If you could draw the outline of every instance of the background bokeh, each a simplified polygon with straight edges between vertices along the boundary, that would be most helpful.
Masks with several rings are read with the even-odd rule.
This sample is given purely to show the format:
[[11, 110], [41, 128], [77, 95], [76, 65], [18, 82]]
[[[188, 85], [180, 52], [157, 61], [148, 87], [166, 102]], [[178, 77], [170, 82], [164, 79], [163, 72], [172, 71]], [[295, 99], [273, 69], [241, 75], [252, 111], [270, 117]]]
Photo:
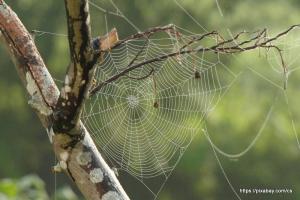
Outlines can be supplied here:
[[[299, 36], [300, 32], [296, 31], [278, 43], [284, 50], [284, 57], [291, 72], [289, 78], [287, 91], [283, 91], [273, 84], [283, 85], [282, 76], [274, 68], [280, 71], [280, 65], [277, 64], [278, 58], [272, 51], [249, 52], [238, 55], [229, 55], [221, 61], [237, 74], [241, 73], [239, 77], [210, 114], [206, 117], [205, 122], [209, 134], [213, 142], [224, 151], [232, 153], [240, 152], [248, 146], [258, 134], [260, 129], [265, 125], [263, 130], [250, 151], [238, 159], [230, 159], [218, 154], [221, 163], [231, 183], [242, 199], [300, 199], [300, 152], [295, 135], [300, 128], [299, 84], [300, 76], [298, 68]], [[19, 80], [13, 65], [3, 47], [0, 47], [0, 199], [6, 199], [5, 195], [13, 199], [43, 199], [54, 198], [55, 192], [57, 199], [81, 199], [80, 195], [69, 179], [61, 174], [55, 176], [50, 170], [56, 161], [45, 131], [28, 105], [25, 91]], [[218, 30], [228, 36], [228, 30], [234, 33], [243, 30], [252, 31], [267, 27], [271, 34], [281, 31], [292, 25], [300, 22], [300, 2], [296, 0], [220, 0], [221, 15], [215, 0], [177, 0], [202, 26], [209, 30]], [[161, 200], [201, 200], [226, 200], [237, 199], [222, 172], [210, 144], [201, 131], [196, 137], [158, 197]], [[115, 0], [116, 4], [131, 21], [142, 30], [150, 27], [172, 23], [198, 33], [204, 32], [173, 0]], [[7, 0], [7, 4], [13, 8], [29, 30], [38, 30], [66, 34], [66, 22], [63, 1]], [[62, 79], [69, 61], [67, 38], [63, 36], [46, 34], [35, 34], [36, 43], [51, 73], [58, 80]], [[142, 184], [133, 184], [134, 178], [121, 173], [120, 181], [133, 199], [149, 199]], [[246, 195], [238, 192], [243, 188], [265, 188], [292, 189], [294, 193], [283, 195]], [[136, 32], [124, 19], [107, 15], [107, 28], [117, 27], [121, 38]], [[91, 7], [93, 35], [103, 35], [107, 32], [103, 13]], [[94, 0], [94, 2], [108, 9], [113, 9], [109, 1]], [[269, 111], [271, 112], [266, 123], [264, 122]]]

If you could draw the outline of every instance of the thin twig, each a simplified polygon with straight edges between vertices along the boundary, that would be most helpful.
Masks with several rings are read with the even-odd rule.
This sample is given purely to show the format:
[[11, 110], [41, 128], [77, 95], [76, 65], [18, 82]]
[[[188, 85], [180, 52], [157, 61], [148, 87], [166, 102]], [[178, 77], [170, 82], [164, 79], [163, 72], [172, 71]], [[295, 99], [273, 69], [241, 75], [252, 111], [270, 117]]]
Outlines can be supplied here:
[[141, 38], [148, 38], [152, 35], [156, 33], [161, 32], [174, 31], [175, 27], [173, 24], [170, 24], [165, 26], [159, 27], [157, 27], [151, 28], [143, 32], [139, 32], [124, 39], [119, 41], [114, 47], [115, 48], [131, 40], [133, 40]]
[[[121, 77], [134, 70], [142, 66], [152, 63], [162, 61], [169, 58], [175, 57], [179, 55], [195, 53], [200, 52], [209, 52], [229, 54], [236, 53], [253, 50], [261, 47], [266, 49], [273, 48], [279, 53], [284, 74], [287, 74], [288, 71], [283, 58], [282, 54], [282, 50], [278, 47], [270, 44], [272, 42], [287, 34], [295, 28], [300, 26], [300, 25], [293, 25], [286, 30], [280, 33], [275, 36], [270, 38], [266, 38], [266, 28], [258, 32], [257, 35], [247, 40], [238, 43], [232, 44], [232, 42], [236, 41], [245, 31], [239, 33], [231, 39], [225, 40], [217, 44], [210, 47], [204, 47], [200, 46], [197, 48], [185, 50], [183, 49], [196, 41], [201, 41], [205, 37], [209, 35], [220, 35], [215, 32], [210, 32], [192, 40], [183, 46], [177, 51], [162, 55], [127, 67], [126, 69], [106, 80], [98, 85], [91, 91], [91, 96], [97, 92], [104, 86], [115, 81]], [[136, 34], [125, 39], [120, 41], [117, 45], [136, 38], [146, 37], [159, 31], [165, 31], [170, 29], [174, 26], [169, 25], [164, 27], [157, 27], [149, 30], [145, 32]], [[252, 45], [246, 46], [248, 44]], [[250, 43], [254, 42], [254, 44]]]
[[181, 47], [180, 50], [182, 50], [191, 45], [195, 43], [196, 42], [198, 42], [204, 39], [205, 37], [213, 35], [217, 35], [219, 34], [215, 31], [213, 31], [208, 33], [198, 36], [200, 37], [194, 37], [186, 44]]
[[143, 80], [151, 76], [155, 71], [153, 67], [152, 67], [150, 72], [147, 74], [141, 77], [132, 77], [128, 75], [127, 76], [128, 78], [136, 80]]
[[[148, 44], [149, 38], [147, 38], [147, 39], [142, 47], [136, 55], [131, 61], [126, 68], [128, 68], [134, 64], [134, 63], [138, 58], [144, 50], [146, 46], [147, 42]], [[131, 79], [140, 80], [147, 78], [149, 75], [147, 75], [143, 77], [135, 78], [137, 77], [132, 77], [127, 74], [126, 75], [127, 77]], [[150, 74], [150, 76], [153, 72], [152, 71], [154, 71], [153, 67], [151, 71]]]

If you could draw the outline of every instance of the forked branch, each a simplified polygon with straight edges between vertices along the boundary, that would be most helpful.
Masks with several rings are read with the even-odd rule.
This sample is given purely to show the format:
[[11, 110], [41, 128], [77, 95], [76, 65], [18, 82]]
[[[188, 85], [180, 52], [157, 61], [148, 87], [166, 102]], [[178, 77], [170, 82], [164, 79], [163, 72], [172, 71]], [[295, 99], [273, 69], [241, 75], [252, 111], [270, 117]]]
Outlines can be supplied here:
[[69, 37], [71, 57], [71, 64], [65, 79], [65, 84], [60, 94], [56, 85], [46, 67], [37, 49], [31, 36], [17, 16], [2, 0], [0, 0], [0, 31], [2, 34], [3, 41], [16, 67], [18, 74], [27, 90], [30, 99], [28, 103], [33, 107], [47, 132], [58, 160], [57, 165], [53, 168], [56, 172], [61, 171], [65, 172], [73, 181], [86, 199], [96, 200], [107, 199], [118, 199], [127, 200], [129, 199], [116, 177], [114, 173], [102, 158], [88, 132], [79, 119], [81, 110], [81, 106], [86, 98], [89, 87], [89, 80], [93, 78], [93, 72], [95, 55], [91, 50], [91, 44], [88, 21], [88, 12], [87, 2], [83, 0], [65, 0], [68, 15], [69, 29]]
[[[179, 50], [140, 62], [129, 66], [125, 69], [117, 74], [100, 83], [94, 87], [90, 93], [92, 95], [100, 91], [102, 87], [113, 82], [126, 75], [130, 72], [141, 67], [151, 63], [159, 62], [180, 55], [187, 54], [191, 54], [201, 52], [211, 52], [223, 54], [228, 54], [239, 53], [252, 50], [259, 48], [269, 49], [271, 48], [275, 49], [278, 53], [280, 57], [284, 75], [286, 75], [288, 71], [283, 58], [282, 54], [282, 50], [277, 46], [271, 43], [275, 41], [281, 37], [287, 35], [291, 31], [296, 28], [300, 26], [299, 24], [288, 27], [288, 29], [284, 31], [279, 33], [273, 37], [268, 38], [266, 28], [260, 31], [256, 31], [254, 36], [249, 39], [246, 39], [242, 41], [239, 41], [240, 36], [248, 32], [244, 31], [240, 32], [231, 38], [229, 39], [225, 39], [218, 32], [214, 31], [203, 34], [197, 37], [195, 36], [191, 37], [189, 41], [181, 46]], [[160, 32], [165, 32], [169, 33], [170, 30], [178, 36], [180, 36], [180, 32], [176, 31], [173, 25], [167, 25], [169, 26], [159, 27], [153, 28], [141, 33], [138, 33], [120, 41], [115, 47], [124, 43], [128, 41], [144, 37], [148, 38], [154, 34]], [[211, 46], [204, 47], [199, 43], [208, 37], [217, 37], [217, 43]], [[191, 47], [192, 45], [197, 47]]]
[[[80, 116], [82, 111], [82, 107], [87, 95], [94, 72], [94, 67], [97, 60], [94, 54], [91, 41], [92, 41], [90, 23], [89, 5], [87, 0], [65, 0], [65, 4], [68, 30], [68, 35], [70, 51], [71, 63], [68, 68], [68, 71], [64, 82], [64, 86], [61, 90], [61, 94], [57, 103], [55, 114], [55, 118], [56, 122], [54, 127], [55, 131], [69, 131], [73, 129], [78, 129], [80, 125]], [[75, 133], [77, 131], [71, 131]]]

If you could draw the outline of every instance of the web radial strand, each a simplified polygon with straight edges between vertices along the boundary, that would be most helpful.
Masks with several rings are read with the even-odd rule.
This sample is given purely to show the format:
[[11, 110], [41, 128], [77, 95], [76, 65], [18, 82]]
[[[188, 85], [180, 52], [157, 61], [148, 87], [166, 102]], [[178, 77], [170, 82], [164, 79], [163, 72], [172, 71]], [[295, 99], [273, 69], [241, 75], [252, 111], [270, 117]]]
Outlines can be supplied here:
[[[161, 176], [166, 179], [172, 171], [195, 134], [201, 130], [201, 124], [203, 117], [219, 99], [222, 92], [228, 85], [220, 77], [219, 72], [230, 74], [215, 54], [210, 56], [201, 52], [196, 54], [180, 55], [157, 62], [147, 64], [130, 72], [116, 81], [106, 85], [86, 103], [83, 118], [85, 124], [91, 133], [100, 150], [104, 152], [116, 167], [129, 173], [140, 180]], [[129, 41], [105, 54], [102, 62], [97, 69], [96, 76], [98, 84], [125, 70], [135, 57], [134, 64], [177, 51], [179, 47], [185, 44], [193, 36], [189, 35], [182, 35], [180, 39], [166, 34], [164, 36], [150, 39], [137, 39]], [[139, 81], [139, 77], [147, 77]], [[154, 73], [150, 74], [152, 69]]]

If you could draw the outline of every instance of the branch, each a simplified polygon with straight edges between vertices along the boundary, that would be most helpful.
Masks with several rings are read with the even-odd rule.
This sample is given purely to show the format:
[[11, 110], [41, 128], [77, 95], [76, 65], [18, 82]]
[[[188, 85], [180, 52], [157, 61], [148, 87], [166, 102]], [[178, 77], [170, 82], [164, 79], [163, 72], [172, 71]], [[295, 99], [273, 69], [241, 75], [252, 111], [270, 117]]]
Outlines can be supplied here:
[[204, 39], [205, 37], [213, 35], [217, 35], [217, 36], [220, 34], [215, 31], [213, 31], [202, 35], [198, 37], [192, 37], [192, 39], [186, 44], [181, 47], [180, 46], [180, 50], [183, 50], [188, 47], [195, 43], [200, 41]]
[[[92, 39], [92, 47], [94, 51], [100, 52], [104, 52], [109, 50], [115, 46], [119, 41], [118, 37], [118, 33], [115, 27], [109, 33], [104, 36], [99, 36], [97, 37]], [[60, 33], [55, 33], [47, 31], [35, 30], [34, 29], [30, 31], [30, 32], [33, 38], [35, 38], [35, 36], [40, 36], [44, 34], [52, 35], [57, 36], [67, 36], [67, 35]]]
[[114, 47], [115, 48], [131, 40], [142, 38], [148, 38], [154, 34], [158, 33], [159, 32], [164, 32], [178, 35], [180, 33], [175, 30], [175, 26], [172, 24], [170, 24], [165, 26], [159, 27], [157, 27], [151, 28], [143, 32], [139, 32], [124, 39], [119, 41]]
[[55, 132], [53, 128], [56, 122], [53, 112], [59, 96], [59, 91], [47, 69], [30, 35], [15, 13], [5, 4], [3, 0], [0, 0], [0, 31], [2, 34], [3, 41], [16, 67], [18, 74], [27, 90], [30, 97], [29, 104], [33, 107], [44, 127], [47, 131], [55, 153], [58, 159], [58, 164], [54, 167], [55, 171], [64, 171], [75, 183], [86, 199], [98, 200], [105, 199], [118, 199], [127, 200], [129, 199], [112, 171], [102, 158], [84, 125], [79, 120], [79, 125], [78, 132], [73, 135], [69, 131], [63, 132]]
[[[180, 47], [178, 51], [173, 52], [143, 61], [134, 65], [130, 65], [124, 70], [117, 74], [102, 82], [92, 89], [90, 93], [92, 95], [100, 91], [102, 87], [117, 80], [121, 77], [134, 70], [148, 64], [162, 61], [179, 55], [196, 53], [201, 52], [210, 52], [227, 54], [238, 53], [253, 50], [259, 48], [266, 48], [264, 49], [274, 48], [278, 53], [280, 57], [283, 69], [284, 75], [286, 75], [288, 71], [284, 62], [282, 54], [282, 50], [278, 47], [270, 44], [272, 42], [287, 34], [291, 31], [297, 27], [300, 27], [300, 25], [293, 25], [286, 30], [270, 38], [266, 38], [266, 29], [261, 30], [253, 37], [247, 40], [241, 42], [237, 42], [237, 39], [243, 34], [247, 32], [243, 31], [235, 35], [233, 38], [221, 41], [214, 45], [209, 47], [202, 47], [200, 44], [198, 48], [188, 49], [186, 48], [195, 43], [201, 41], [208, 36], [215, 35], [219, 37], [223, 38], [220, 34], [215, 31], [210, 32], [202, 35], [198, 37], [194, 37], [187, 43]], [[129, 37], [124, 40], [120, 40], [119, 44], [130, 40], [147, 36], [150, 34], [153, 34], [159, 31], [164, 31], [168, 30], [172, 27], [170, 25], [165, 27], [150, 29], [145, 32], [136, 34]]]
[[[52, 113], [57, 101], [59, 92], [45, 65], [36, 48], [30, 34], [27, 31], [17, 16], [4, 2], [5, 1], [0, 0], [0, 31], [2, 34], [3, 41], [6, 46], [8, 51], [13, 59], [19, 73], [19, 75], [22, 81], [26, 86], [28, 92], [32, 98], [30, 102], [32, 106], [36, 106], [37, 108], [41, 109], [41, 114], [48, 115]], [[30, 81], [37, 87], [27, 85]], [[38, 103], [43, 103], [38, 106]]]
[[[88, 96], [88, 92], [91, 85], [91, 80], [93, 80], [95, 65], [97, 58], [94, 53], [92, 48], [92, 44], [89, 9], [88, 2], [87, 0], [65, 0], [65, 5], [67, 17], [68, 33], [69, 44], [70, 50], [71, 64], [69, 65], [67, 74], [65, 78], [64, 85], [61, 90], [61, 94], [58, 101], [55, 112], [55, 119], [56, 123], [54, 128], [56, 132], [70, 131], [70, 130], [79, 128], [79, 124], [83, 104]], [[79, 131], [72, 131], [71, 134], [75, 133]]]
[[132, 77], [128, 75], [127, 76], [128, 78], [136, 80], [142, 80], [146, 79], [152, 75], [152, 73], [153, 75], [155, 71], [154, 68], [151, 68], [150, 72], [147, 72], [149, 73], [141, 77]]

